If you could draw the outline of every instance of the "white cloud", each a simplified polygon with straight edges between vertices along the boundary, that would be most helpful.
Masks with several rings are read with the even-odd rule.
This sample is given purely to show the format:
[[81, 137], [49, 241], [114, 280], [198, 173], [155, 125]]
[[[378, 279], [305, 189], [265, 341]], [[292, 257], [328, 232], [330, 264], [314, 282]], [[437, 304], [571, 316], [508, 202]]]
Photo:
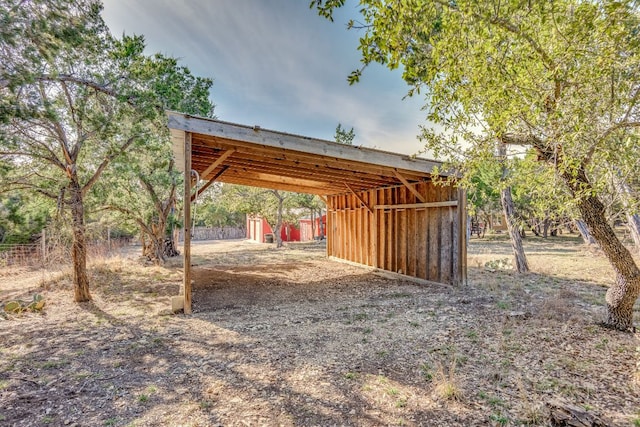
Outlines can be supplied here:
[[328, 139], [332, 138], [337, 122], [356, 129], [356, 143], [409, 154], [417, 152], [422, 146], [416, 139], [424, 114], [420, 110], [420, 100], [400, 100], [406, 91], [398, 73], [374, 67], [366, 71], [362, 83], [349, 87], [345, 79], [350, 70], [358, 66], [357, 34], [344, 30], [343, 24], [325, 21], [308, 8], [307, 3], [296, 0], [272, 0], [268, 2], [245, 0], [191, 1], [176, 2], [167, 0], [140, 0], [133, 2], [105, 0], [105, 19], [115, 35], [122, 32], [144, 34], [150, 51], [157, 51], [180, 58], [194, 73], [214, 78], [213, 99], [217, 106], [216, 113], [221, 119]]

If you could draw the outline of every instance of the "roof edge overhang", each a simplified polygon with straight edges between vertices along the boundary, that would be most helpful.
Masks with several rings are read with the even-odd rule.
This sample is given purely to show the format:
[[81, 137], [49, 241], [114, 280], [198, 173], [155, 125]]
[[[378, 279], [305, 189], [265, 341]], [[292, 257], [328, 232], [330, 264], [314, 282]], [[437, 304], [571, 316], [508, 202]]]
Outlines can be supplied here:
[[[256, 144], [260, 146], [293, 151], [335, 159], [374, 165], [399, 171], [408, 171], [431, 175], [435, 168], [443, 166], [442, 162], [375, 149], [359, 146], [353, 146], [325, 140], [282, 132], [264, 129], [259, 126], [249, 126], [208, 118], [198, 117], [172, 111], [166, 111], [169, 129]], [[444, 171], [438, 171], [440, 176], [455, 175]], [[181, 149], [176, 146], [173, 151]]]

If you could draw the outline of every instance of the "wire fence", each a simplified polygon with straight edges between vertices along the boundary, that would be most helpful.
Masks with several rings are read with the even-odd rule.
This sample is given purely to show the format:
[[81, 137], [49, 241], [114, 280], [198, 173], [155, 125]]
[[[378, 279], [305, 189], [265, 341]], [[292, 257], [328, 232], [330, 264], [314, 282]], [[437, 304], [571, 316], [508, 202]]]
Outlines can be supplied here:
[[[57, 233], [43, 233], [42, 237], [34, 242], [27, 244], [0, 244], [0, 268], [10, 266], [44, 268], [53, 265], [66, 265], [71, 263], [71, 242]], [[103, 258], [122, 253], [123, 248], [135, 245], [129, 238], [112, 238], [100, 240], [88, 240], [86, 247], [88, 259]], [[246, 230], [241, 227], [195, 227], [193, 240], [214, 240], [237, 239], [246, 237]], [[183, 241], [183, 232], [179, 236], [179, 241]]]
[[42, 244], [22, 244], [16, 245], [4, 244], [0, 244], [0, 266], [30, 266], [43, 265], [44, 258], [42, 252]]
[[[71, 263], [71, 248], [70, 244], [63, 244], [53, 241], [45, 241], [44, 244], [41, 238], [36, 243], [26, 244], [0, 244], [0, 267], [45, 267], [53, 265], [65, 265]], [[104, 258], [112, 255], [121, 253], [122, 249], [130, 245], [129, 239], [111, 239], [103, 241], [94, 241], [87, 244], [86, 249], [88, 258]]]

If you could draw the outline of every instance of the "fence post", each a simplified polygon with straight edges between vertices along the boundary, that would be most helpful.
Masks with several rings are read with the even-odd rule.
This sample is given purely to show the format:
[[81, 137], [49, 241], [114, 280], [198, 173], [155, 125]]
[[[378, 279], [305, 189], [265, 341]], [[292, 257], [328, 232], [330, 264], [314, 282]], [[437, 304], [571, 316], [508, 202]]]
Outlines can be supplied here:
[[41, 238], [41, 253], [43, 264], [46, 262], [47, 256], [46, 234], [46, 229], [44, 228], [42, 229]]

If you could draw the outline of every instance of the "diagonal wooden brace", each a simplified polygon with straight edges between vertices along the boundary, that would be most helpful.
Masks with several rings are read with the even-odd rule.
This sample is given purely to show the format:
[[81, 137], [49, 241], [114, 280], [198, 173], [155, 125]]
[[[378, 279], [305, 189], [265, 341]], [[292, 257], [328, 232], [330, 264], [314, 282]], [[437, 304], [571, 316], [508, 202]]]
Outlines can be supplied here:
[[412, 184], [411, 184], [396, 170], [394, 170], [394, 174], [411, 193], [416, 196], [416, 197], [420, 202], [425, 203], [426, 203], [426, 198], [417, 191]]

